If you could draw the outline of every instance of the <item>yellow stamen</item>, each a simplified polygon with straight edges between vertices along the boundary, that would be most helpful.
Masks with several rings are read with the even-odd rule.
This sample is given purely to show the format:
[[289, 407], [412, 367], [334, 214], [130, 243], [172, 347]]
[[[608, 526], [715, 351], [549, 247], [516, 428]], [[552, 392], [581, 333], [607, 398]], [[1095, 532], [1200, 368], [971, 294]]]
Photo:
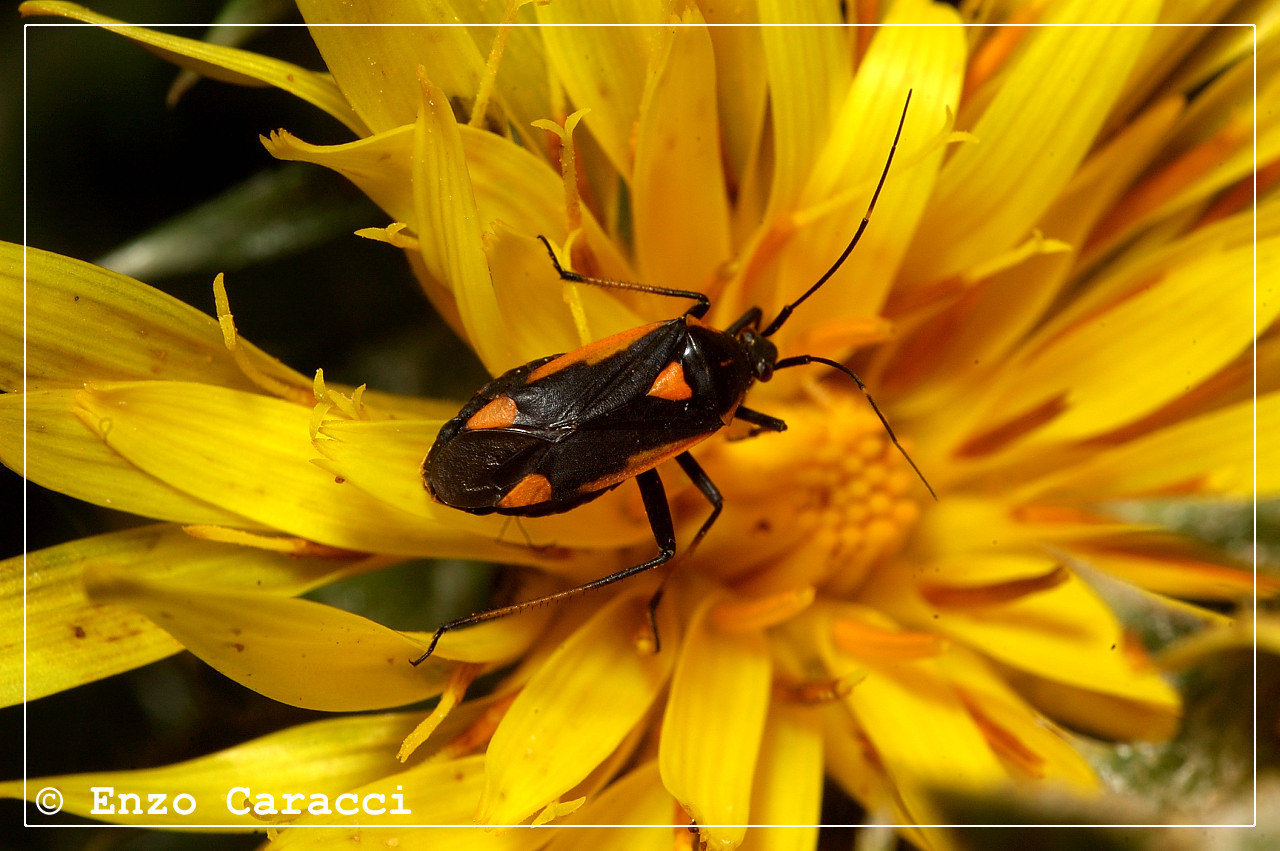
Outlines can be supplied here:
[[291, 386], [262, 372], [245, 353], [238, 343], [238, 336], [225, 287], [223, 273], [218, 273], [213, 284], [217, 317], [223, 336], [225, 346], [232, 355], [241, 372], [255, 384], [267, 392], [287, 400], [295, 401], [305, 404], [313, 404], [314, 400], [309, 393], [296, 387]]
[[[578, 270], [590, 268], [589, 253], [583, 241], [583, 250], [575, 254], [574, 249], [578, 244], [582, 223], [581, 198], [573, 133], [578, 124], [590, 110], [583, 108], [569, 115], [562, 126], [548, 119], [540, 119], [531, 123], [535, 126], [552, 134], [553, 146], [558, 149], [565, 200], [566, 228], [567, 233], [564, 256], [570, 258], [566, 266]], [[589, 327], [578, 286], [565, 280], [563, 288], [564, 297], [574, 320], [580, 343], [585, 345], [594, 339]]]
[[316, 408], [329, 406], [337, 408], [340, 412], [350, 419], [366, 419], [366, 412], [362, 401], [365, 385], [358, 386], [350, 397], [335, 390], [328, 388], [324, 381], [322, 368], [317, 370], [313, 383], [312, 393], [316, 401]]
[[585, 796], [566, 802], [552, 801], [532, 820], [532, 826], [539, 826], [572, 813], [581, 807], [586, 802], [586, 797]]
[[373, 227], [358, 229], [355, 234], [364, 238], [382, 242], [409, 251], [420, 252], [419, 240], [402, 232], [407, 229], [406, 223], [394, 222], [384, 227]]
[[396, 757], [402, 764], [416, 751], [447, 717], [452, 710], [462, 699], [471, 683], [484, 667], [474, 663], [460, 663], [452, 671], [435, 708], [403, 741]]
[[710, 613], [711, 623], [722, 632], [741, 632], [764, 629], [790, 619], [811, 605], [815, 597], [815, 590], [811, 585], [767, 596], [741, 599], [726, 599], [715, 604]]
[[1033, 229], [1031, 235], [1020, 244], [966, 271], [962, 276], [963, 281], [971, 285], [1022, 263], [1034, 256], [1068, 252], [1072, 250], [1072, 245], [1059, 239], [1046, 239], [1040, 229]]
[[857, 684], [866, 678], [868, 671], [859, 670], [839, 677], [817, 680], [790, 680], [776, 677], [772, 685], [772, 692], [775, 697], [786, 702], [805, 705], [815, 705], [841, 699], [848, 695]]
[[832, 621], [832, 639], [837, 648], [848, 654], [865, 658], [871, 657], [886, 661], [905, 661], [935, 657], [946, 649], [948, 642], [941, 636], [931, 633], [883, 629], [853, 618], [842, 617]]
[[566, 231], [572, 232], [580, 228], [582, 223], [581, 200], [579, 189], [579, 178], [576, 167], [576, 159], [573, 133], [576, 127], [589, 110], [584, 108], [569, 115], [562, 126], [549, 119], [538, 119], [531, 124], [552, 134], [551, 140], [558, 152], [565, 195]]
[[923, 583], [917, 586], [918, 593], [930, 604], [940, 608], [955, 609], [966, 609], [981, 608], [1011, 602], [1026, 596], [1052, 589], [1069, 580], [1070, 574], [1066, 567], [1060, 565], [1041, 575], [982, 585], [964, 586], [935, 583]]
[[286, 536], [263, 535], [242, 530], [210, 525], [193, 524], [181, 527], [185, 533], [197, 539], [248, 546], [258, 549], [279, 552], [297, 556], [318, 557], [341, 559], [363, 557], [363, 553], [332, 547], [301, 538]]
[[531, 0], [508, 0], [504, 14], [499, 24], [486, 64], [484, 72], [480, 80], [468, 124], [472, 127], [479, 127], [483, 124], [494, 85], [498, 68], [510, 31], [520, 7]]

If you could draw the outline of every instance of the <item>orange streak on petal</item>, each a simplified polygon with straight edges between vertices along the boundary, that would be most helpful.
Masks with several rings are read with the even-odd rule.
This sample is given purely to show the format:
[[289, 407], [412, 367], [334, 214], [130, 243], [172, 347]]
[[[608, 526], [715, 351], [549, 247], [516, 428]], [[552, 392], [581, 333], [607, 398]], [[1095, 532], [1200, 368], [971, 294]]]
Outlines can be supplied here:
[[832, 638], [837, 648], [852, 655], [897, 661], [901, 661], [934, 657], [947, 648], [947, 642], [944, 637], [931, 633], [908, 631], [896, 631], [881, 629], [851, 618], [840, 618], [832, 623]]
[[814, 587], [806, 586], [771, 595], [738, 600], [725, 600], [715, 604], [710, 613], [711, 622], [719, 631], [731, 633], [765, 629], [790, 619], [811, 605], [815, 597]]
[[994, 453], [1023, 436], [1052, 421], [1067, 409], [1065, 395], [1059, 395], [988, 430], [969, 438], [956, 449], [956, 454], [963, 458], [978, 457]]
[[847, 696], [856, 684], [866, 677], [866, 671], [861, 671], [831, 679], [811, 680], [798, 680], [775, 678], [772, 687], [773, 696], [782, 701], [809, 706], [841, 699]]
[[1062, 506], [1029, 504], [1016, 507], [1010, 513], [1011, 519], [1021, 523], [1032, 524], [1058, 524], [1103, 525], [1114, 524], [1115, 520], [1077, 506]]
[[1012, 732], [999, 724], [982, 712], [978, 704], [961, 689], [957, 689], [958, 696], [973, 718], [980, 732], [995, 753], [1031, 778], [1042, 779], [1045, 775], [1046, 760], [1027, 745]]
[[961, 102], [965, 102], [972, 94], [1000, 70], [1031, 30], [1022, 24], [1029, 23], [1038, 18], [1044, 3], [1029, 4], [1013, 13], [1007, 24], [997, 29], [975, 52], [966, 72]]
[[517, 690], [499, 700], [485, 712], [483, 716], [472, 724], [452, 741], [431, 757], [434, 760], [450, 760], [475, 751], [490, 740], [501, 721], [520, 692]]
[[1219, 165], [1250, 138], [1251, 124], [1231, 120], [1215, 134], [1189, 150], [1147, 178], [1126, 195], [1089, 236], [1083, 251], [1087, 255], [1091, 248], [1126, 230]]
[[[1202, 216], [1194, 227], [1199, 229], [1242, 210], [1252, 203], [1254, 195], [1255, 175], [1250, 175], [1238, 181], [1231, 187], [1223, 192], [1215, 202]], [[1256, 174], [1256, 185], [1258, 197], [1262, 195], [1280, 180], [1280, 159], [1260, 167]]]
[[980, 608], [1014, 601], [1026, 596], [1048, 590], [1063, 584], [1070, 578], [1069, 571], [1060, 564], [1045, 574], [986, 585], [962, 586], [937, 583], [923, 583], [917, 587], [918, 592], [929, 603], [940, 608], [957, 609]]

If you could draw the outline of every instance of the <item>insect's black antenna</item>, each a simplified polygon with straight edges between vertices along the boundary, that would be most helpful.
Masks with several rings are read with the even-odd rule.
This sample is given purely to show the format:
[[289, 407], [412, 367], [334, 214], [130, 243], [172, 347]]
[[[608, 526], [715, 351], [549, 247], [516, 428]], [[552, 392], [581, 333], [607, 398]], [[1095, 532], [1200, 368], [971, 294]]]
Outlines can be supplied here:
[[774, 365], [775, 370], [815, 363], [821, 364], [836, 369], [854, 380], [859, 387], [882, 424], [893, 444], [907, 461], [936, 502], [938, 496], [919, 468], [900, 443], [888, 421], [875, 402], [861, 379], [854, 372], [844, 365], [836, 361], [813, 355], [799, 355], [780, 360]]
[[854, 235], [838, 258], [825, 274], [803, 294], [793, 302], [783, 307], [780, 312], [760, 334], [765, 337], [773, 335], [787, 320], [794, 310], [825, 284], [842, 265], [858, 243], [868, 224], [879, 195], [884, 184], [903, 128], [912, 93], [909, 89], [894, 140], [877, 186], [866, 211]]

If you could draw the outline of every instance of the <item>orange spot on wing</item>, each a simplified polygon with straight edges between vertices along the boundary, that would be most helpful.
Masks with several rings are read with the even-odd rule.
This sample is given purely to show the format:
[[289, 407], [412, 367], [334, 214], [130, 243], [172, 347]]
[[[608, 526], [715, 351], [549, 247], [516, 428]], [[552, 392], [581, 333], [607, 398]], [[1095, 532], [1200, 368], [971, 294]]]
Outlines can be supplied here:
[[577, 363], [592, 364], [597, 363], [628, 348], [636, 341], [665, 324], [665, 322], [658, 322], [628, 330], [597, 341], [570, 352], [564, 354], [533, 370], [528, 377], [528, 382], [531, 383], [554, 374]]
[[547, 501], [551, 497], [552, 489], [550, 482], [546, 477], [536, 473], [527, 475], [510, 490], [498, 504], [503, 508], [517, 508], [533, 505]]
[[686, 380], [682, 365], [678, 362], [672, 362], [659, 373], [648, 392], [648, 396], [674, 401], [682, 401], [692, 398], [693, 392]]
[[465, 424], [465, 428], [472, 429], [505, 428], [514, 425], [518, 410], [515, 401], [506, 394], [502, 394], [491, 401], [470, 417]]

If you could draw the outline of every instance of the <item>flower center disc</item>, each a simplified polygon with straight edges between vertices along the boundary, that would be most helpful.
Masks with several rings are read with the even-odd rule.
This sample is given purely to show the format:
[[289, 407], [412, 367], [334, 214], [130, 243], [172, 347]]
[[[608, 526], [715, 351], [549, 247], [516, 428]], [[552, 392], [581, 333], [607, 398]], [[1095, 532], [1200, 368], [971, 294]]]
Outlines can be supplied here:
[[703, 454], [709, 474], [725, 494], [726, 510], [695, 558], [707, 570], [746, 595], [770, 594], [809, 585], [825, 593], [844, 596], [856, 589], [874, 566], [899, 552], [920, 514], [920, 497], [926, 491], [863, 400], [838, 397], [824, 403], [805, 402], [777, 412], [788, 424], [788, 432], [717, 442]]

